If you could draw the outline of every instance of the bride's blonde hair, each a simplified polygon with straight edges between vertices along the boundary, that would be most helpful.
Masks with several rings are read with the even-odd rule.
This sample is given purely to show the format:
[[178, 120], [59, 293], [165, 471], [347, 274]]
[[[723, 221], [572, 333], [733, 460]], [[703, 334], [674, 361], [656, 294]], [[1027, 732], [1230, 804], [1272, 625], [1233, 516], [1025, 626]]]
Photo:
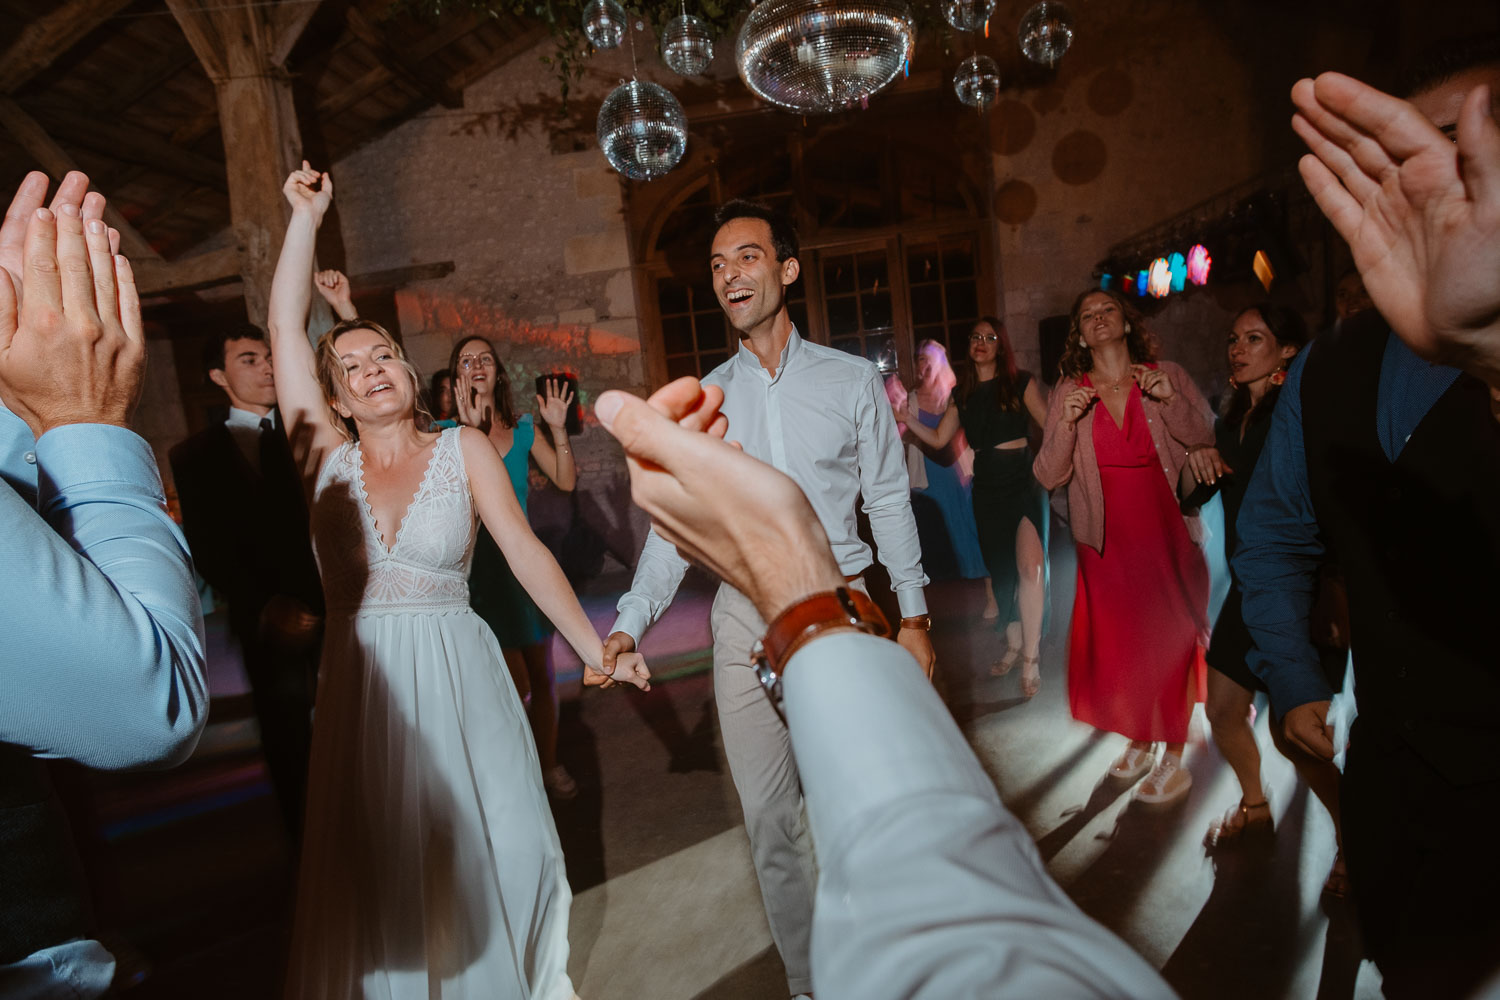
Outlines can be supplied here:
[[420, 375], [407, 357], [399, 340], [380, 324], [369, 320], [355, 318], [338, 322], [320, 337], [315, 348], [316, 373], [328, 403], [335, 427], [352, 440], [355, 436], [350, 421], [343, 418], [336, 407], [340, 389], [348, 389], [348, 378], [345, 366], [335, 347], [337, 339], [345, 333], [357, 330], [370, 330], [387, 343], [395, 357], [396, 363], [407, 376], [412, 390], [414, 423], [422, 430], [427, 430], [433, 421], [422, 400]]

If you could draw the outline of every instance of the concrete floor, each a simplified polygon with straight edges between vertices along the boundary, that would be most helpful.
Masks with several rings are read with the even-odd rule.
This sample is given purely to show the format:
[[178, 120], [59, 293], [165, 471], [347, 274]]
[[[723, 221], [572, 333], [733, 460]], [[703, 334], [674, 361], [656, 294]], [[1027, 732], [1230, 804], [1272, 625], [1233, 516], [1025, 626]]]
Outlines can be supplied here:
[[[1023, 819], [1057, 880], [1082, 907], [1145, 955], [1184, 997], [1378, 997], [1380, 977], [1362, 956], [1347, 902], [1321, 898], [1320, 889], [1334, 854], [1329, 817], [1273, 751], [1264, 764], [1278, 834], [1265, 848], [1210, 856], [1200, 841], [1211, 819], [1238, 799], [1232, 775], [1197, 725], [1186, 759], [1196, 782], [1188, 799], [1164, 808], [1132, 803], [1128, 790], [1102, 778], [1125, 741], [1070, 720], [1062, 652], [1074, 568], [1066, 544], [1053, 548], [1053, 630], [1043, 647], [1043, 691], [1030, 702], [1019, 695], [1019, 670], [1000, 680], [987, 676], [998, 638], [979, 618], [984, 593], [976, 582], [938, 583], [931, 590], [940, 687], [1008, 806]], [[571, 972], [586, 1000], [756, 1000], [785, 997], [781, 966], [765, 923], [734, 791], [717, 739], [707, 650], [710, 583], [691, 577], [676, 603], [642, 646], [658, 678], [652, 693], [579, 691], [567, 655], [556, 656], [563, 693], [560, 757], [581, 786], [575, 801], [553, 804], [574, 890]], [[264, 779], [244, 698], [230, 670], [216, 677], [212, 728], [192, 762], [168, 774], [107, 776], [67, 770], [60, 776], [82, 843], [101, 921], [140, 979], [124, 993], [133, 998], [263, 998], [277, 995], [291, 889], [289, 851]], [[604, 579], [590, 587], [584, 603], [603, 632], [624, 579]]]

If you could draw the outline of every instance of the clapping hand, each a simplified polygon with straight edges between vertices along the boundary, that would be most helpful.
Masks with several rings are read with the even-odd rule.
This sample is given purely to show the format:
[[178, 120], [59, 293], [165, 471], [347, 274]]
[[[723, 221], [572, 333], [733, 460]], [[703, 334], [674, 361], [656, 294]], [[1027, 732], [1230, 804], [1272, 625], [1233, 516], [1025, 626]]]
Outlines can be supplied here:
[[537, 405], [544, 421], [555, 431], [564, 430], [569, 410], [575, 396], [565, 381], [559, 384], [558, 380], [547, 378], [545, 385], [545, 398], [541, 395], [536, 396]]
[[1457, 147], [1412, 105], [1338, 73], [1324, 73], [1315, 80], [1303, 79], [1293, 87], [1294, 128], [1311, 152], [1298, 164], [1304, 181], [1324, 214], [1348, 243], [1372, 301], [1400, 338], [1424, 359], [1460, 365], [1500, 389], [1500, 214], [1500, 129], [1489, 113], [1490, 88], [1479, 86], [1465, 98], [1457, 122]]
[[333, 184], [329, 173], [312, 170], [308, 161], [303, 160], [301, 168], [291, 172], [283, 187], [283, 193], [294, 212], [312, 212], [320, 221], [331, 204], [333, 197]]
[[1175, 387], [1166, 372], [1159, 368], [1152, 368], [1142, 364], [1134, 364], [1131, 369], [1133, 377], [1142, 392], [1160, 402], [1168, 402], [1175, 394]]
[[101, 221], [106, 200], [98, 194], [87, 194], [88, 178], [77, 171], [67, 174], [49, 210], [40, 207], [48, 186], [46, 176], [35, 171], [25, 178], [0, 225], [0, 398], [38, 437], [54, 427], [74, 423], [100, 423], [127, 427], [140, 393], [145, 363], [144, 331], [133, 273], [125, 258], [117, 254], [119, 235]]

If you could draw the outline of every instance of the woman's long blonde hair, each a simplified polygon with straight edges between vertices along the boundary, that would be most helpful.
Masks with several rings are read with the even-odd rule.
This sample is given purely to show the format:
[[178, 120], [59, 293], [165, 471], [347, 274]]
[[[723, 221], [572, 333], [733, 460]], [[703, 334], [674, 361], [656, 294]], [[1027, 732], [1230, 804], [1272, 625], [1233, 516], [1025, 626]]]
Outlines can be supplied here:
[[351, 420], [346, 419], [336, 410], [340, 390], [348, 388], [348, 379], [344, 364], [335, 346], [337, 339], [345, 333], [362, 329], [369, 330], [384, 340], [394, 353], [397, 365], [404, 371], [410, 381], [414, 403], [414, 423], [425, 431], [433, 422], [421, 398], [421, 376], [407, 357], [399, 340], [380, 324], [369, 320], [357, 318], [338, 322], [319, 338], [315, 348], [316, 375], [327, 399], [334, 426], [352, 441], [356, 436]]

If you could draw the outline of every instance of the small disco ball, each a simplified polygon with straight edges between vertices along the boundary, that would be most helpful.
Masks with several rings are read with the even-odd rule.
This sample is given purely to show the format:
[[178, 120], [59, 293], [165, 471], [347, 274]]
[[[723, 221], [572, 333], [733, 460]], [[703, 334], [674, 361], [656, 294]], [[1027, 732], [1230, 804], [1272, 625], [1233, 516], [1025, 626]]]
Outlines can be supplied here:
[[912, 10], [906, 0], [761, 0], [747, 15], [737, 41], [736, 62], [742, 80], [759, 98], [794, 112], [832, 114], [862, 105], [892, 82], [908, 63], [915, 45], [915, 25]]
[[592, 0], [583, 10], [582, 29], [589, 43], [597, 50], [610, 49], [619, 46], [624, 39], [628, 17], [622, 6], [615, 0]]
[[707, 23], [700, 18], [692, 15], [682, 14], [668, 22], [662, 32], [661, 50], [663, 60], [670, 69], [682, 76], [692, 76], [702, 73], [713, 60], [713, 39]]
[[615, 89], [603, 102], [597, 121], [597, 140], [606, 159], [615, 170], [633, 180], [649, 180], [664, 175], [676, 166], [684, 154], [687, 141], [687, 119], [680, 103], [668, 90], [654, 83], [631, 80]]
[[1021, 19], [1018, 35], [1019, 45], [1025, 56], [1032, 61], [1047, 66], [1055, 66], [1069, 47], [1073, 36], [1073, 16], [1066, 4], [1049, 0], [1042, 0], [1030, 8]]
[[970, 32], [980, 29], [991, 16], [995, 6], [995, 0], [946, 0], [943, 4], [943, 15], [947, 22], [956, 30]]
[[994, 59], [983, 55], [972, 55], [963, 61], [956, 70], [953, 81], [955, 93], [960, 101], [966, 105], [985, 111], [998, 97], [1001, 87], [1000, 68]]

